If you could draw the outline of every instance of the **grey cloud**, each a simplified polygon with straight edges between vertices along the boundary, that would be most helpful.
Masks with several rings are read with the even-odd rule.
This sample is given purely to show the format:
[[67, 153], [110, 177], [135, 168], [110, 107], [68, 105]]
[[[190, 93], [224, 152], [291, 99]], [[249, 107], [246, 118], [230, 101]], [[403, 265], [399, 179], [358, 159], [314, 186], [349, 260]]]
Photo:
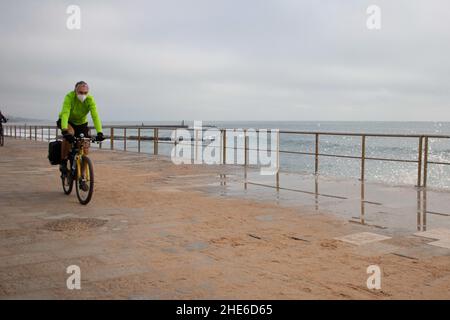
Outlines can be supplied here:
[[71, 2], [43, 1], [4, 2], [0, 4], [0, 37], [2, 49], [0, 53], [0, 104], [9, 113], [21, 116], [55, 118], [64, 95], [80, 78], [90, 82], [104, 120], [177, 120], [181, 119], [250, 120], [450, 120], [450, 68], [447, 58], [450, 54], [450, 23], [446, 16], [450, 8], [450, 3], [444, 0], [420, 1], [376, 1], [382, 10], [382, 31], [370, 31], [365, 27], [367, 7], [372, 1], [283, 0], [279, 1], [171, 0], [167, 1], [78, 1], [82, 11], [82, 31], [66, 30], [66, 8]]

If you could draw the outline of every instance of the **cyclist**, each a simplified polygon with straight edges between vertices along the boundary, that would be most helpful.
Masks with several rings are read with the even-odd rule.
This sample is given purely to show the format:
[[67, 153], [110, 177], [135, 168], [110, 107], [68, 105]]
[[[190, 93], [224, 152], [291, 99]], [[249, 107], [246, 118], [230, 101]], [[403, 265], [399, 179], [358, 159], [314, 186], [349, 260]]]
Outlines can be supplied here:
[[[67, 167], [67, 161], [71, 146], [74, 141], [75, 137], [79, 137], [81, 133], [86, 137], [90, 137], [87, 119], [87, 114], [90, 112], [97, 133], [96, 140], [99, 141], [103, 141], [104, 137], [102, 131], [102, 124], [98, 114], [95, 100], [89, 93], [89, 86], [85, 81], [76, 82], [75, 89], [67, 94], [64, 100], [57, 124], [58, 128], [61, 129], [64, 138], [61, 151], [62, 161], [60, 167], [61, 173], [66, 173]], [[87, 154], [89, 150], [85, 150]]]
[[0, 110], [0, 133], [3, 133], [3, 128], [2, 123], [4, 122], [5, 124], [8, 120], [1, 112]]

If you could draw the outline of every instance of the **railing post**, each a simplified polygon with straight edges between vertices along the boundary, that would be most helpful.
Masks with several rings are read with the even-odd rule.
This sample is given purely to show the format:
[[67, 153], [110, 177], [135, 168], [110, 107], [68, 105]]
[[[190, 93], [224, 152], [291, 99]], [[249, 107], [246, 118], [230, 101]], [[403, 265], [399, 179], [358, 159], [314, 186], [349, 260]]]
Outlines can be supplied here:
[[154, 128], [154, 155], [158, 155], [158, 147], [159, 133], [158, 128]]
[[248, 144], [247, 129], [244, 129], [244, 166], [247, 166], [248, 164]]
[[59, 138], [58, 137], [58, 132], [59, 130], [56, 126], [55, 131], [55, 139]]
[[417, 183], [417, 187], [421, 187], [422, 185], [422, 167], [423, 149], [423, 136], [419, 137], [418, 154], [418, 164]]
[[364, 135], [362, 135], [361, 148], [361, 181], [364, 181], [365, 179], [365, 163], [366, 145], [366, 136]]
[[138, 153], [142, 152], [141, 151], [141, 128], [138, 128]]
[[226, 133], [226, 129], [224, 129], [223, 132], [223, 164], [226, 164], [226, 154], [227, 144]]
[[[233, 143], [232, 141], [233, 145], [233, 156], [236, 157], [237, 161], [235, 162], [239, 161], [239, 158], [237, 154], [238, 150], [237, 141], [240, 139], [236, 138], [236, 128], [233, 128]], [[233, 164], [235, 161], [233, 158], [232, 160]]]
[[35, 126], [35, 141], [37, 141], [37, 126]]
[[32, 140], [32, 127], [30, 124], [29, 131], [29, 139]]
[[44, 128], [45, 127], [41, 126], [41, 141], [44, 141]]
[[48, 127], [48, 141], [50, 141], [50, 127]]
[[195, 139], [194, 144], [195, 148], [194, 146], [194, 163], [197, 163], [198, 159], [198, 129], [194, 127], [194, 135]]
[[428, 164], [429, 140], [428, 136], [425, 137], [424, 156], [424, 162], [423, 166], [424, 170], [423, 175], [423, 187], [425, 187], [427, 186], [428, 168]]
[[317, 133], [315, 133], [315, 175], [319, 174], [318, 173], [319, 157], [319, 134]]
[[244, 157], [245, 161], [244, 168], [244, 187], [246, 191], [247, 189], [247, 176], [248, 156], [248, 152], [249, 138], [247, 135], [247, 131], [248, 130], [244, 129]]
[[113, 150], [114, 150], [114, 129], [112, 126], [110, 129], [110, 149]]
[[14, 125], [14, 134], [16, 140], [17, 138], [17, 127], [18, 126]]
[[[279, 154], [280, 146], [280, 133], [278, 129], [277, 131], [277, 151], [276, 149], [277, 155], [277, 166], [276, 179], [276, 183], [277, 191], [279, 191], [280, 185], [280, 177], [279, 173], [280, 167], [280, 152]], [[271, 153], [273, 152], [271, 149]], [[271, 144], [272, 146], [272, 143]]]
[[127, 136], [126, 138], [127, 131], [125, 127], [124, 130], [124, 151], [128, 150], [127, 149], [127, 144], [126, 146], [127, 140]]

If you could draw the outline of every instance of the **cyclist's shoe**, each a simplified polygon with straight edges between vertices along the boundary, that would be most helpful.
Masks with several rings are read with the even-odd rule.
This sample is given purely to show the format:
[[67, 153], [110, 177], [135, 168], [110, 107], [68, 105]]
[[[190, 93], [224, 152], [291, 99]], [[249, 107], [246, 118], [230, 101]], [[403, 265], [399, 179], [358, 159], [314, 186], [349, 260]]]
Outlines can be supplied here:
[[85, 192], [87, 192], [89, 190], [88, 185], [84, 179], [80, 181], [80, 189], [84, 191]]

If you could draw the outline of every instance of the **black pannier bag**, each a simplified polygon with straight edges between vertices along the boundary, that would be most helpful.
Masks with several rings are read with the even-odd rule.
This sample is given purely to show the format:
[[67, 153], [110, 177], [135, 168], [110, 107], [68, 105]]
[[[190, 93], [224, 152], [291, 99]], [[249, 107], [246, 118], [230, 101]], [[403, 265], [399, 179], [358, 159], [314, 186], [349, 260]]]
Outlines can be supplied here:
[[49, 162], [53, 165], [57, 165], [61, 164], [61, 150], [62, 142], [60, 141], [53, 141], [49, 143], [48, 156]]

